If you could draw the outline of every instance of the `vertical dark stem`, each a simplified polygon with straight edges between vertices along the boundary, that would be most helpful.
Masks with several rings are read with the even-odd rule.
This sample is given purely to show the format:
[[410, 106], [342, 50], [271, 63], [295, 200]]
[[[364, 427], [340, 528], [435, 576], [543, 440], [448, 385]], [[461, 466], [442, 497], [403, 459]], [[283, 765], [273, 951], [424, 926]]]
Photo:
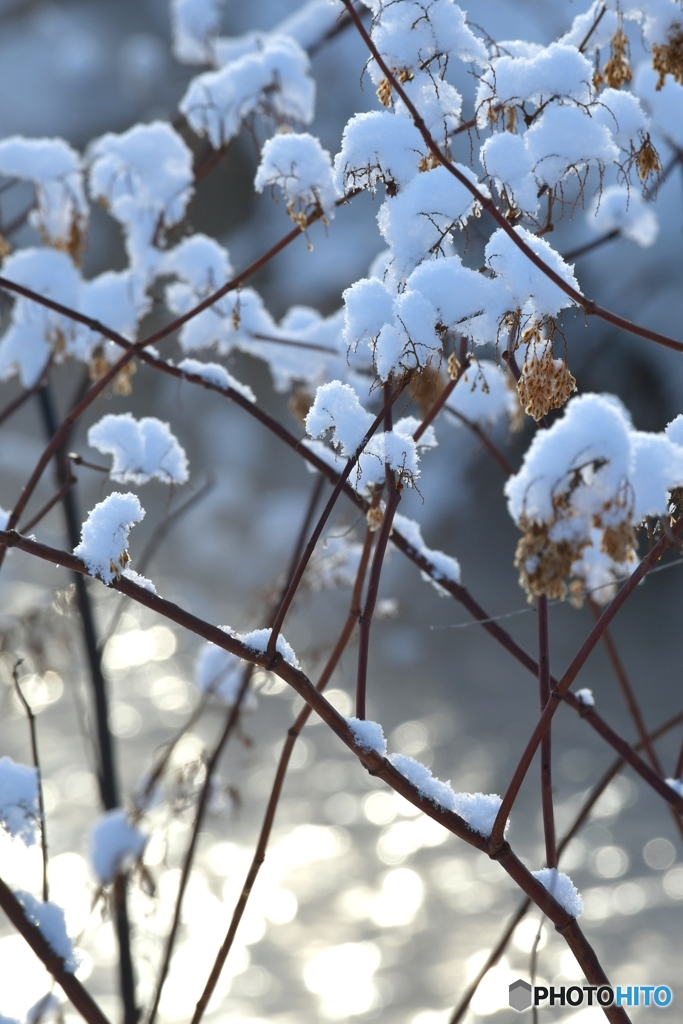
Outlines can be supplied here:
[[[98, 779], [102, 804], [107, 812], [119, 806], [119, 798], [112, 737], [109, 725], [107, 685], [103, 672], [93, 611], [85, 579], [82, 574], [72, 573], [81, 621], [93, 695], [98, 746]], [[114, 912], [119, 951], [119, 973], [120, 991], [124, 1009], [124, 1024], [136, 1024], [139, 1014], [135, 994], [135, 982], [130, 943], [130, 927], [127, 910], [125, 875], [114, 886]], [[80, 542], [80, 519], [73, 490], [68, 489], [64, 494], [62, 501], [69, 544], [72, 549]], [[50, 386], [46, 386], [37, 393], [45, 432], [49, 440], [55, 435], [59, 423]], [[62, 446], [55, 454], [56, 476], [58, 486], [63, 487], [71, 473]]]
[[49, 891], [47, 871], [48, 861], [48, 849], [44, 798], [42, 782], [42, 775], [38, 750], [35, 716], [21, 688], [18, 677], [18, 670], [21, 660], [15, 664], [12, 673], [16, 691], [27, 715], [29, 726], [33, 761], [37, 777], [38, 802], [41, 834], [42, 862], [42, 895], [44, 903], [49, 900]]
[[[546, 863], [549, 868], [557, 867], [557, 859], [552, 788], [551, 733], [551, 724], [550, 722], [541, 743], [541, 780], [543, 821], [546, 852]], [[550, 698], [550, 677], [547, 598], [544, 594], [537, 598], [538, 637], [539, 643], [539, 687], [540, 709], [542, 713]]]

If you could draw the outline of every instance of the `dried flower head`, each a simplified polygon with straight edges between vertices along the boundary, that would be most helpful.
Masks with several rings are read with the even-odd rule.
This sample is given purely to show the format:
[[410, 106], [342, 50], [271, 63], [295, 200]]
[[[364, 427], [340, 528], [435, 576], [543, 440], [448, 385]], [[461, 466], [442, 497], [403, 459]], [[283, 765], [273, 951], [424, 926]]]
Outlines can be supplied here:
[[683, 85], [683, 29], [680, 24], [675, 24], [671, 27], [667, 44], [654, 44], [652, 48], [653, 52], [653, 68], [660, 75], [655, 89], [660, 90], [665, 83], [666, 74], [671, 74], [677, 83]]
[[288, 403], [288, 409], [292, 416], [296, 420], [303, 426], [305, 426], [305, 420], [313, 402], [313, 398], [309, 392], [304, 388], [297, 388], [292, 394]]
[[297, 208], [296, 202], [294, 200], [290, 200], [287, 205], [286, 210], [288, 216], [301, 230], [305, 230], [308, 225], [308, 220], [306, 214], [302, 210]]
[[425, 172], [434, 169], [440, 165], [440, 161], [431, 152], [427, 155], [422, 157], [418, 166], [418, 170], [421, 172]]
[[538, 596], [545, 595], [551, 599], [563, 599], [567, 593], [566, 579], [571, 575], [572, 565], [580, 555], [581, 550], [564, 539], [556, 541], [550, 539], [549, 534], [552, 526], [545, 523], [530, 522], [524, 517], [519, 524], [523, 534], [518, 543], [515, 555], [514, 565], [520, 572], [519, 583], [526, 592], [530, 603]]
[[662, 168], [658, 154], [651, 142], [649, 134], [646, 134], [640, 148], [637, 152], [635, 158], [636, 165], [639, 177], [641, 181], [645, 181], [651, 173], [658, 174], [661, 172]]
[[[112, 390], [115, 395], [126, 397], [132, 393], [132, 377], [138, 371], [134, 361], [129, 361], [116, 375], [112, 383]], [[111, 365], [104, 356], [101, 349], [94, 352], [89, 364], [89, 376], [91, 381], [95, 382], [101, 379], [111, 369]]]
[[366, 513], [366, 521], [369, 532], [377, 532], [381, 527], [384, 516], [384, 512], [382, 508], [378, 506], [371, 506]]
[[611, 54], [603, 69], [602, 77], [609, 87], [619, 89], [624, 84], [632, 81], [632, 72], [629, 61], [630, 53], [628, 39], [620, 26], [612, 38], [610, 46]]
[[[552, 342], [548, 341], [539, 357], [539, 350], [543, 344], [534, 338], [534, 343], [529, 347], [517, 386], [520, 399], [526, 413], [537, 421], [543, 418], [550, 410], [562, 407], [576, 389], [576, 380], [570, 372], [565, 360], [553, 358]], [[523, 339], [529, 332], [524, 332]]]
[[443, 379], [439, 368], [430, 362], [411, 373], [408, 385], [408, 392], [417, 403], [423, 416], [429, 411], [443, 385]]
[[387, 108], [392, 105], [392, 96], [391, 85], [388, 79], [383, 78], [380, 83], [376, 91], [376, 93], [380, 103]]
[[457, 380], [461, 367], [460, 363], [455, 352], [452, 352], [449, 356], [447, 363], [447, 370], [450, 380]]
[[2, 234], [0, 234], [0, 260], [7, 256], [11, 254], [12, 250], [12, 246]]
[[517, 109], [513, 106], [509, 106], [504, 108], [505, 118], [505, 127], [508, 132], [515, 133], [517, 121]]

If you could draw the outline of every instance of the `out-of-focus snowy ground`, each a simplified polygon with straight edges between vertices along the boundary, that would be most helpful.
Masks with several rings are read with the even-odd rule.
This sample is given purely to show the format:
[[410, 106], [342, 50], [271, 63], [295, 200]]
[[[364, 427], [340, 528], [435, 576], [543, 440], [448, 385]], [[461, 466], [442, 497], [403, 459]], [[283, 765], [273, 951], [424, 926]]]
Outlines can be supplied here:
[[[442, 1024], [521, 899], [498, 866], [475, 854], [363, 773], [335, 738], [312, 719], [295, 751], [278, 814], [271, 849], [207, 1020], [291, 1023], [316, 1020], [380, 1019], [388, 1024]], [[217, 485], [168, 539], [148, 570], [162, 594], [208, 619], [242, 631], [262, 624], [264, 604], [286, 565], [314, 481], [295, 457], [220, 397], [156, 378], [143, 367], [134, 380], [133, 411], [165, 417], [174, 409], [174, 427], [189, 456], [194, 490], [213, 474]], [[381, 596], [398, 598], [398, 614], [374, 626], [368, 715], [382, 722], [393, 749], [415, 756], [460, 790], [502, 791], [529, 733], [537, 704], [536, 685], [449, 600], [440, 598], [396, 552], [383, 577]], [[172, 116], [189, 74], [171, 58], [166, 2], [0, 3], [0, 134], [62, 135], [80, 147], [104, 130], [121, 130], [138, 120]], [[51, 636], [45, 660], [52, 668], [25, 684], [38, 717], [50, 840], [52, 898], [63, 905], [84, 961], [78, 974], [116, 1020], [114, 932], [90, 906], [97, 888], [88, 867], [88, 830], [98, 813], [96, 787], [82, 719], [87, 685], [74, 620], [50, 610], [55, 588], [69, 585], [65, 574], [14, 551], [0, 579], [3, 625], [28, 614], [38, 637]], [[587, 902], [582, 925], [616, 984], [668, 984], [679, 991], [683, 852], [667, 810], [627, 771], [612, 785], [562, 863]], [[159, 1013], [168, 1022], [189, 1020], [246, 872], [284, 736], [298, 707], [282, 682], [259, 676], [258, 706], [229, 750], [188, 891], [183, 927]], [[420, 520], [427, 542], [461, 559], [464, 582], [493, 614], [519, 612], [502, 623], [532, 651], [536, 632], [512, 565], [517, 532], [504, 510], [501, 476], [469, 435], [445, 422], [438, 424], [439, 449], [424, 460], [421, 494], [408, 495], [401, 510]], [[183, 724], [198, 702], [192, 671], [199, 644], [131, 604], [105, 650], [120, 771], [128, 798], [159, 747]], [[134, 948], [143, 998], [151, 992], [187, 837], [202, 750], [218, 736], [221, 711], [209, 710], [177, 746], [166, 800], [142, 824], [152, 835], [146, 857], [157, 895], [133, 894]], [[585, 293], [643, 323], [678, 333], [683, 303], [680, 285], [681, 191], [679, 170], [660, 190], [660, 243], [649, 251], [618, 240], [577, 263]], [[609, 390], [626, 399], [638, 427], [659, 430], [682, 408], [680, 358], [578, 318], [568, 325], [569, 362], [582, 390]], [[275, 314], [300, 301], [331, 311], [381, 247], [371, 200], [365, 196], [339, 212], [329, 231], [312, 231], [313, 255], [301, 240], [273, 263], [257, 283]], [[651, 727], [675, 710], [680, 685], [679, 568], [654, 576], [634, 597], [613, 631]], [[257, 154], [244, 138], [195, 199], [189, 220], [227, 244], [236, 267], [246, 263], [288, 230], [283, 208], [250, 194]], [[319, 113], [312, 130], [333, 153], [349, 114], [375, 106], [371, 86], [357, 92], [365, 52], [349, 31], [315, 57]], [[556, 794], [560, 832], [613, 756], [569, 710], [556, 718]], [[336, 636], [351, 595], [345, 590], [302, 596], [286, 628], [287, 637], [313, 678]], [[497, 38], [551, 39], [565, 29], [566, 4], [478, 2], [469, 16]], [[6, 928], [0, 938], [0, 1014], [20, 1019], [49, 987], [44, 973], [19, 937]], [[527, 975], [538, 916], [532, 913], [472, 1004], [469, 1020], [505, 1024], [518, 1018], [506, 1005], [508, 982]], [[37, 410], [29, 404], [0, 433], [0, 505], [10, 506], [42, 446]], [[534, 870], [544, 862], [536, 775], [532, 772], [513, 815], [509, 839]], [[633, 733], [601, 650], [580, 675], [606, 717], [629, 737]], [[590, 612], [551, 607], [552, 668], [560, 672], [591, 625]], [[581, 976], [562, 939], [544, 931], [538, 958], [538, 980], [558, 984]], [[297, 5], [265, 0], [248, 5], [228, 4], [226, 31], [268, 28]], [[35, 889], [40, 879], [39, 849], [26, 852], [0, 835], [1, 873], [13, 884]], [[8, 690], [0, 710], [0, 753], [29, 760], [27, 724]], [[123, 259], [119, 234], [102, 212], [97, 217], [85, 268], [94, 273]], [[295, 424], [258, 363], [237, 356], [235, 373], [293, 430]], [[132, 543], [132, 560], [169, 509], [167, 491], [151, 483], [140, 494], [148, 514]], [[331, 686], [338, 709], [351, 712], [355, 649], [351, 648]], [[551, 238], [563, 252], [591, 238], [580, 209]], [[92, 583], [102, 633], [123, 599]], [[100, 498], [101, 481], [79, 473], [78, 498], [83, 513]], [[41, 539], [64, 547], [62, 518], [57, 510], [41, 525]], [[600, 1011], [554, 1010], [552, 1019], [591, 1023]], [[62, 408], [75, 385], [67, 366], [57, 373]], [[125, 405], [115, 398], [98, 402], [89, 421]], [[339, 506], [338, 529], [359, 527], [350, 508]], [[507, 450], [516, 465], [529, 439], [526, 434]], [[32, 671], [41, 668], [22, 638], [16, 642]], [[677, 745], [672, 739], [661, 747], [672, 772]], [[86, 452], [84, 422], [71, 445]], [[14, 386], [2, 385], [2, 406], [14, 395]]]

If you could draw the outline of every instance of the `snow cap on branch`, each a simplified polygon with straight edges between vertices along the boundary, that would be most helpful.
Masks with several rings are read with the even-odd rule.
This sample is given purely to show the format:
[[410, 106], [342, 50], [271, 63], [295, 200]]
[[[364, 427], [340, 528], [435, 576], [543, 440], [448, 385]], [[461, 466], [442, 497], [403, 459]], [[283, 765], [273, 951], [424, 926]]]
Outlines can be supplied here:
[[185, 484], [189, 478], [188, 463], [185, 452], [171, 431], [169, 425], [154, 417], [145, 417], [138, 421], [129, 413], [116, 415], [110, 414], [105, 416], [88, 430], [88, 444], [99, 451], [113, 456], [113, 463], [110, 473], [110, 478], [120, 483], [144, 484], [154, 477], [167, 484]]
[[430, 549], [425, 543], [419, 526], [415, 521], [397, 513], [394, 518], [394, 527], [416, 552], [431, 564], [432, 574], [421, 572], [423, 580], [432, 584], [441, 596], [447, 596], [449, 592], [439, 585], [439, 580], [448, 581], [456, 584], [460, 584], [461, 574], [460, 565], [456, 559], [438, 550]]
[[434, 777], [428, 767], [406, 755], [392, 754], [389, 759], [393, 766], [414, 785], [421, 796], [429, 800], [437, 806], [453, 812], [463, 818], [472, 830], [487, 838], [490, 834], [502, 801], [497, 794], [469, 793], [456, 793], [449, 782], [444, 782]]
[[[226, 625], [218, 627], [257, 654], [265, 654], [272, 630], [268, 628], [257, 629], [242, 635]], [[283, 660], [296, 669], [301, 667], [291, 646], [280, 633], [276, 642], [276, 651], [282, 656]]]
[[278, 134], [266, 141], [261, 154], [261, 161], [257, 171], [254, 183], [256, 191], [261, 192], [266, 188], [273, 189], [277, 186], [281, 191], [287, 204], [287, 214], [297, 223], [303, 223], [308, 215], [319, 210], [324, 211], [328, 219], [334, 216], [334, 208], [336, 196], [332, 175], [332, 165], [330, 155], [321, 145], [318, 139], [307, 133], [299, 134], [286, 133]]
[[204, 73], [192, 81], [179, 106], [193, 130], [199, 135], [207, 136], [214, 149], [219, 149], [238, 134], [246, 118], [258, 111], [266, 118], [278, 124], [297, 126], [309, 124], [314, 115], [315, 84], [310, 77], [308, 56], [295, 40], [286, 36], [272, 35], [253, 39], [248, 51], [242, 53], [219, 70]]
[[542, 884], [553, 897], [572, 917], [577, 918], [583, 913], [584, 906], [582, 898], [569, 876], [555, 868], [545, 868], [531, 873]]
[[57, 956], [61, 958], [64, 964], [64, 970], [73, 974], [78, 968], [81, 959], [74, 950], [73, 944], [67, 933], [64, 910], [53, 902], [39, 900], [29, 892], [21, 890], [14, 890], [14, 896], [22, 906], [29, 922], [38, 928], [45, 939]]
[[6, 755], [0, 758], [0, 826], [11, 836], [20, 838], [27, 846], [34, 844], [39, 818], [38, 789], [38, 769], [15, 762]]
[[127, 548], [129, 532], [133, 526], [144, 518], [145, 512], [135, 494], [114, 492], [95, 506], [82, 526], [80, 543], [74, 550], [74, 555], [82, 559], [91, 575], [100, 577], [108, 585], [124, 571], [130, 559]]
[[126, 870], [143, 853], [148, 837], [131, 823], [125, 810], [117, 809], [107, 812], [99, 818], [92, 828], [90, 833], [91, 845], [90, 853], [92, 866], [100, 882], [106, 885], [114, 881], [115, 875]]

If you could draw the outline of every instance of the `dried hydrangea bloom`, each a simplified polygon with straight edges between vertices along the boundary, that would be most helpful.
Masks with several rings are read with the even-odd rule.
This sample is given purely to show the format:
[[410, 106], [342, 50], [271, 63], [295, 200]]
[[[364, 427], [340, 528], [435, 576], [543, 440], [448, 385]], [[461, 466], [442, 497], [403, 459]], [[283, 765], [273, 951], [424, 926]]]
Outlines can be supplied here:
[[518, 393], [525, 412], [537, 421], [541, 420], [550, 410], [563, 407], [576, 389], [576, 382], [564, 359], [554, 358], [552, 341], [537, 343], [531, 346], [523, 365], [518, 385]]

